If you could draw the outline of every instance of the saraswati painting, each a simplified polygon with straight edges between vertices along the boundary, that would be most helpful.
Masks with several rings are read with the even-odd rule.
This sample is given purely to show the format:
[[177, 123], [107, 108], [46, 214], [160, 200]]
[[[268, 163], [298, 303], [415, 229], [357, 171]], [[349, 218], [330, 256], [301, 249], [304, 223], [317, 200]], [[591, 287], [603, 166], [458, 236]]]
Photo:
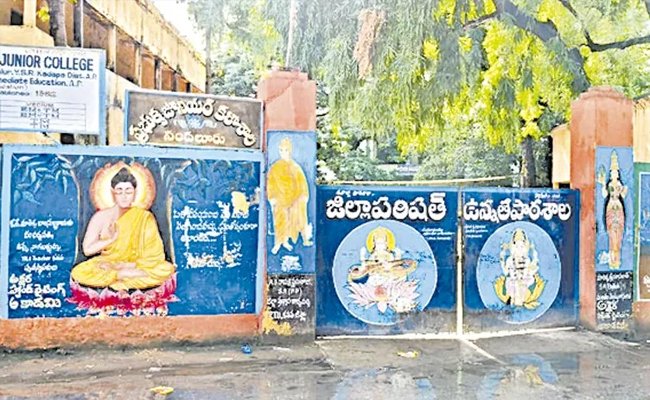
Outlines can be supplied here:
[[393, 325], [410, 314], [422, 311], [431, 299], [436, 286], [437, 274], [435, 261], [431, 250], [425, 239], [413, 228], [403, 223], [395, 221], [374, 221], [366, 223], [351, 231], [341, 243], [335, 257], [333, 273], [335, 287], [340, 301], [351, 314], [360, 320], [370, 324], [383, 325]]

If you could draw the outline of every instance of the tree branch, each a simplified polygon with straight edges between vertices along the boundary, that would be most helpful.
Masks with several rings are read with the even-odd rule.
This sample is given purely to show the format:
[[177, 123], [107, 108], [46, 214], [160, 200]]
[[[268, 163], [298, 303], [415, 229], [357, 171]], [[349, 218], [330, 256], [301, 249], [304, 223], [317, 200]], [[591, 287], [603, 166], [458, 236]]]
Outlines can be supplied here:
[[[562, 44], [566, 53], [556, 49], [554, 50], [561, 56], [567, 56], [572, 63], [570, 69], [573, 75], [573, 90], [579, 93], [585, 91], [590, 85], [584, 70], [584, 60], [578, 49], [574, 48], [568, 48], [562, 41], [558, 29], [552, 21], [542, 22], [535, 19], [521, 10], [513, 3], [509, 0], [494, 0], [498, 13], [511, 17], [511, 22], [516, 26], [536, 36], [548, 45], [554, 41]], [[556, 46], [548, 46], [553, 49]]]
[[[495, 12], [488, 14], [482, 16], [474, 20], [468, 21], [462, 26], [463, 30], [469, 30], [481, 25], [482, 23], [486, 21], [494, 18], [498, 16], [498, 11], [495, 11]], [[650, 3], [650, 0], [646, 0], [649, 1]]]
[[638, 37], [616, 42], [613, 42], [604, 44], [594, 43], [588, 36], [587, 39], [588, 43], [587, 46], [594, 52], [598, 52], [613, 49], [625, 49], [629, 47], [641, 44], [646, 44], [650, 43], [650, 35], [645, 35], [647, 36]]
[[580, 28], [586, 39], [588, 44], [594, 43], [593, 42], [589, 32], [585, 29], [581, 19], [578, 14], [576, 10], [574, 9], [569, 0], [559, 0], [562, 5], [570, 12], [579, 24]]
[[[624, 49], [636, 45], [650, 43], [650, 35], [614, 42], [603, 44], [595, 43], [591, 37], [589, 32], [585, 29], [577, 12], [570, 3], [570, 0], [559, 0], [562, 5], [572, 14], [579, 24], [587, 42], [587, 46], [591, 51], [596, 52], [605, 51], [611, 49]], [[649, 15], [650, 15], [650, 0], [645, 0], [645, 5]]]

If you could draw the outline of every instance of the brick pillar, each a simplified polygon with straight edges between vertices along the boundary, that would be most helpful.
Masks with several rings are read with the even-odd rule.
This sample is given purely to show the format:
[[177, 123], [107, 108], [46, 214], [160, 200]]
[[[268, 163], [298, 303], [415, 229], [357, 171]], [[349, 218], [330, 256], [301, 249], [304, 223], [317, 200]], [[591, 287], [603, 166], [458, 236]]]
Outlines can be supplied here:
[[24, 0], [23, 9], [23, 26], [34, 27], [36, 26], [36, 24], [37, 0]]
[[[260, 324], [260, 330], [265, 340], [273, 340], [288, 336], [295, 340], [298, 336], [310, 340], [315, 337], [315, 235], [316, 217], [315, 200], [316, 154], [316, 84], [303, 73], [296, 71], [272, 71], [258, 85], [258, 98], [265, 102], [264, 125], [265, 139], [263, 144], [267, 162], [267, 175], [266, 198], [267, 209], [266, 230], [266, 278], [265, 307]], [[295, 194], [296, 199], [283, 195], [277, 195], [278, 184], [287, 174], [287, 170], [291, 170], [293, 179], [307, 183], [308, 194], [297, 190]], [[284, 163], [280, 154], [292, 159], [295, 163]], [[296, 204], [306, 201], [306, 214], [304, 205], [287, 206], [287, 201]], [[292, 215], [293, 225], [287, 226], [288, 215]]]
[[[606, 302], [606, 299], [616, 293], [608, 293], [607, 285], [601, 284], [609, 279], [621, 283], [620, 287], [631, 296], [631, 274], [633, 262], [633, 249], [630, 241], [633, 236], [633, 203], [634, 195], [632, 150], [633, 136], [632, 124], [633, 102], [618, 92], [608, 87], [593, 87], [572, 103], [570, 169], [571, 187], [581, 191], [580, 229], [580, 320], [584, 326], [591, 329], [608, 330], [626, 330], [622, 324], [617, 329], [612, 325], [608, 325], [607, 320], [615, 313], [630, 313], [631, 298], [627, 301]], [[612, 160], [611, 155], [616, 152], [622, 183], [629, 188], [624, 202], [626, 215], [623, 245], [620, 255], [621, 265], [607, 259], [614, 259], [609, 243], [609, 233], [606, 229], [603, 190], [603, 184], [598, 182], [598, 175], [604, 172], [606, 181], [610, 179]], [[601, 306], [601, 310], [597, 312], [597, 306]]]

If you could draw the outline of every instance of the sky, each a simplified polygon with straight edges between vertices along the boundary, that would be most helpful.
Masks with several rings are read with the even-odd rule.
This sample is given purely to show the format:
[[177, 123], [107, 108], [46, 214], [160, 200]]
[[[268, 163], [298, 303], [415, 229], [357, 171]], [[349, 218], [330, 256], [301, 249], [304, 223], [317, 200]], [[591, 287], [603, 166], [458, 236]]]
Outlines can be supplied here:
[[187, 9], [187, 5], [177, 0], [151, 0], [156, 7], [167, 21], [168, 21], [194, 46], [197, 51], [202, 52], [204, 47], [202, 34], [195, 28], [194, 22]]

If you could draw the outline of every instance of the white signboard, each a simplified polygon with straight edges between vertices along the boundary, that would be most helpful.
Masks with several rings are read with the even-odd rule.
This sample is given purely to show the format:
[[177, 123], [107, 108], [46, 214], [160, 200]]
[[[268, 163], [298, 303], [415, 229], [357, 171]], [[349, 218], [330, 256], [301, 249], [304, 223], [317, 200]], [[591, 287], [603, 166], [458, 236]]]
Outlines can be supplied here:
[[95, 49], [0, 46], [0, 131], [48, 132], [99, 135], [103, 133], [105, 128], [105, 54], [103, 50]]

